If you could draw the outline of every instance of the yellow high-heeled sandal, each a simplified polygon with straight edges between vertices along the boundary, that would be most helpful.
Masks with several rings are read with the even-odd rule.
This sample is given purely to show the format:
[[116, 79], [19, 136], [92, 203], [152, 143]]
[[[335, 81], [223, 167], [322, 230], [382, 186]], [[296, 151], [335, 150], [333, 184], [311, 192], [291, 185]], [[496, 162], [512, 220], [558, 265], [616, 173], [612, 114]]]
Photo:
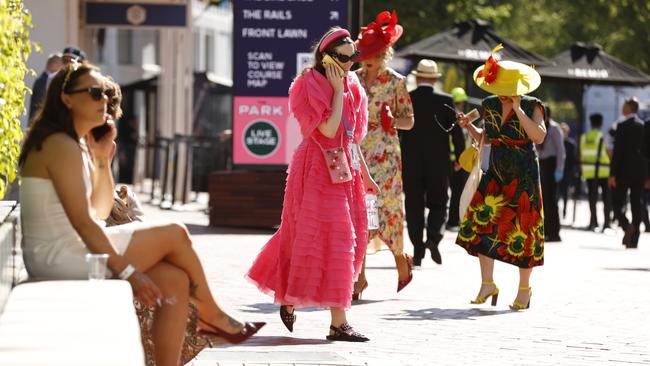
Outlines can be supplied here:
[[528, 291], [529, 293], [529, 298], [527, 303], [522, 303], [515, 301], [509, 306], [511, 310], [519, 311], [520, 310], [529, 309], [530, 305], [530, 300], [532, 297], [532, 288], [530, 287], [519, 287], [518, 291]]
[[488, 294], [484, 296], [477, 295], [476, 299], [469, 302], [472, 304], [481, 304], [485, 303], [488, 298], [492, 297], [491, 306], [496, 306], [499, 292], [498, 288], [493, 281], [489, 281], [491, 282], [482, 282], [482, 286], [495, 286], [494, 290]]

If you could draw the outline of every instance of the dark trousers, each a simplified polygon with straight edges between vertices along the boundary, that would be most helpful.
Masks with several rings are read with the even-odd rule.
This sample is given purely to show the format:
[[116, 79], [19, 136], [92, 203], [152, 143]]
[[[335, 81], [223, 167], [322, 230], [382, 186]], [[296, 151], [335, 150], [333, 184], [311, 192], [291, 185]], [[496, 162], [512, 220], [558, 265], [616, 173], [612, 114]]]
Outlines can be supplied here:
[[544, 226], [545, 236], [549, 238], [558, 238], [560, 230], [559, 211], [557, 203], [558, 199], [557, 195], [558, 185], [555, 179], [554, 174], [556, 166], [556, 157], [552, 157], [540, 160], [540, 174], [543, 200]]
[[572, 193], [570, 198], [577, 199], [580, 195], [580, 179], [571, 173], [565, 171], [565, 175], [559, 184], [559, 196], [558, 200], [561, 199], [563, 203], [562, 214], [562, 218], [565, 218], [567, 213], [567, 207], [569, 203], [569, 193]]
[[594, 179], [586, 179], [588, 191], [588, 198], [591, 218], [590, 219], [590, 226], [596, 227], [598, 226], [597, 213], [597, 204], [599, 196], [599, 187], [604, 205], [604, 227], [609, 227], [611, 220], [611, 196], [607, 178], [602, 178]]
[[645, 230], [646, 232], [650, 232], [650, 217], [648, 208], [650, 204], [650, 189], [644, 189], [642, 209], [643, 210], [642, 215], [642, 220], [644, 224]]
[[617, 178], [613, 197], [614, 213], [620, 226], [625, 229], [631, 223], [625, 215], [626, 207], [626, 200], [629, 191], [631, 209], [632, 213], [632, 224], [636, 230], [636, 234], [633, 240], [634, 243], [638, 243], [639, 235], [639, 229], [642, 218], [643, 209], [642, 208], [642, 202], [643, 180], [633, 181]]
[[426, 226], [428, 239], [434, 240], [434, 244], [437, 244], [444, 234], [444, 226], [446, 219], [448, 195], [448, 176], [431, 176], [403, 175], [403, 181], [405, 200], [405, 211], [409, 237], [416, 250], [423, 250], [424, 246], [423, 234], [424, 228], [424, 217], [425, 207], [429, 209]]
[[449, 213], [448, 217], [447, 226], [459, 226], [459, 208], [460, 200], [464, 187], [469, 175], [469, 173], [462, 169], [458, 170], [460, 171], [453, 172], [450, 181], [450, 186], [451, 194], [449, 204]]

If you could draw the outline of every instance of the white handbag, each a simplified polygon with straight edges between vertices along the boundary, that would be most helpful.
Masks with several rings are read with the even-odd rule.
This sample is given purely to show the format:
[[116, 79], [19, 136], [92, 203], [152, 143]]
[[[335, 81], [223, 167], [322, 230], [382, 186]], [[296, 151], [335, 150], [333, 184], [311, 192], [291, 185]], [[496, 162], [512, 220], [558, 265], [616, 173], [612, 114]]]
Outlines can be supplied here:
[[482, 174], [481, 167], [481, 161], [483, 149], [483, 136], [485, 130], [481, 136], [481, 140], [478, 146], [478, 153], [475, 162], [467, 180], [463, 190], [460, 198], [459, 209], [459, 222], [463, 223], [462, 222], [466, 213], [466, 212], [479, 185]]

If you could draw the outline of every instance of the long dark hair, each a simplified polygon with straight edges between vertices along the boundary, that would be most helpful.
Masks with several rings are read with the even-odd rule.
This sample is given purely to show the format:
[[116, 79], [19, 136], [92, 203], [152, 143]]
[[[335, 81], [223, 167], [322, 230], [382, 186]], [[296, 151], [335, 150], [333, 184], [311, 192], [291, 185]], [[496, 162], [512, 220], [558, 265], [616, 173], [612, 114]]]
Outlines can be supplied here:
[[66, 134], [78, 142], [79, 138], [74, 127], [72, 116], [70, 111], [63, 102], [61, 96], [62, 92], [73, 90], [78, 83], [80, 77], [93, 71], [99, 71], [98, 68], [88, 63], [70, 63], [62, 68], [54, 77], [47, 89], [46, 98], [42, 106], [38, 111], [32, 125], [28, 131], [27, 136], [23, 144], [21, 153], [19, 159], [19, 166], [23, 166], [29, 153], [32, 149], [41, 150], [44, 142], [50, 135], [61, 132]]
[[343, 28], [335, 26], [329, 29], [321, 38], [318, 43], [314, 45], [314, 62], [312, 68], [318, 70], [321, 74], [325, 75], [325, 70], [322, 64], [323, 55], [324, 53], [332, 55], [337, 47], [346, 44], [350, 44], [354, 45], [354, 41], [349, 37], [342, 37], [331, 42], [325, 50], [321, 53], [319, 49], [322, 42], [332, 33]]

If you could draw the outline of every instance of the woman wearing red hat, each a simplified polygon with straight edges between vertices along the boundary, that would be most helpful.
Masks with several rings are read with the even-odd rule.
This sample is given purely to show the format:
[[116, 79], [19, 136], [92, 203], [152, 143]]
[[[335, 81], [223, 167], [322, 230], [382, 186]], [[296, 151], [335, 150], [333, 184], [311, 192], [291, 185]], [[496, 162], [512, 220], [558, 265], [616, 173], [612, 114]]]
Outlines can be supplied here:
[[314, 52], [314, 65], [305, 69], [293, 82], [289, 90], [289, 104], [291, 112], [299, 123], [303, 139], [292, 156], [287, 180], [280, 228], [261, 251], [247, 275], [261, 291], [274, 296], [274, 302], [280, 304], [280, 318], [290, 332], [296, 319], [294, 308], [313, 306], [331, 308], [331, 323], [328, 340], [359, 342], [369, 341], [366, 337], [354, 331], [347, 322], [345, 309], [350, 308], [354, 282], [360, 272], [367, 245], [368, 229], [364, 192], [378, 193], [378, 187], [369, 174], [358, 145], [367, 132], [367, 97], [355, 74], [349, 71], [359, 54], [347, 30], [336, 27], [324, 34]]
[[[479, 292], [472, 304], [481, 304], [491, 297], [492, 306], [496, 306], [499, 290], [493, 280], [494, 259], [519, 267], [519, 287], [515, 301], [510, 307], [514, 310], [521, 310], [529, 307], [532, 294], [529, 282], [533, 267], [542, 265], [544, 257], [544, 238], [542, 197], [538, 158], [534, 144], [539, 144], [545, 139], [544, 109], [539, 99], [524, 95], [536, 89], [541, 83], [540, 75], [532, 68], [517, 62], [497, 60], [491, 55], [486, 63], [475, 70], [473, 79], [480, 88], [494, 95], [484, 99], [482, 103], [485, 127], [480, 129], [470, 123], [467, 117], [459, 112], [459, 125], [467, 130], [476, 142], [492, 145], [488, 170], [481, 175], [480, 182], [462, 219], [456, 243], [466, 249], [468, 253], [478, 257], [481, 270], [482, 282]], [[497, 45], [493, 54], [503, 47]]]
[[[377, 182], [381, 190], [379, 197], [379, 228], [370, 234], [369, 250], [375, 252], [385, 245], [389, 247], [393, 254], [398, 272], [397, 292], [401, 290], [412, 280], [412, 258], [403, 251], [403, 226], [404, 221], [401, 168], [401, 152], [396, 129], [409, 130], [414, 125], [413, 109], [406, 85], [406, 78], [386, 65], [394, 53], [391, 46], [402, 36], [403, 28], [397, 22], [397, 14], [385, 11], [377, 15], [375, 21], [362, 28], [356, 43], [361, 55], [357, 61], [363, 61], [363, 67], [356, 72], [368, 96], [368, 133], [361, 146], [371, 175]], [[354, 298], [358, 299], [362, 291], [368, 286], [363, 269], [355, 286]]]

